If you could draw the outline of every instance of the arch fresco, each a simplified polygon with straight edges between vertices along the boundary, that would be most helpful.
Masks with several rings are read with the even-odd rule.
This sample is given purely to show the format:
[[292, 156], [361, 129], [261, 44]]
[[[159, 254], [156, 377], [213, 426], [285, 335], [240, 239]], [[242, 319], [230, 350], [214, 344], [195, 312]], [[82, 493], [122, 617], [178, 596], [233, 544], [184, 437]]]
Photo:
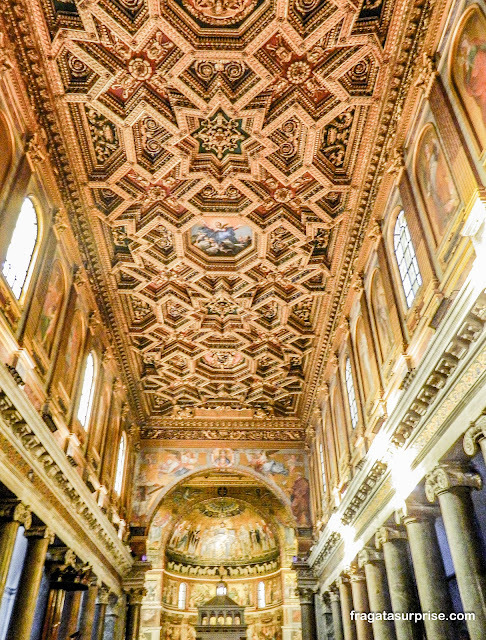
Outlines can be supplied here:
[[210, 451], [206, 448], [168, 449], [155, 448], [142, 451], [138, 456], [135, 474], [135, 492], [133, 506], [133, 522], [146, 525], [151, 521], [161, 502], [177, 485], [191, 477], [206, 471], [220, 471], [224, 469], [236, 471], [253, 478], [264, 485], [277, 496], [297, 523], [304, 527], [311, 526], [311, 516], [307, 461], [305, 453], [302, 449], [288, 450], [236, 449], [229, 447], [216, 447]]

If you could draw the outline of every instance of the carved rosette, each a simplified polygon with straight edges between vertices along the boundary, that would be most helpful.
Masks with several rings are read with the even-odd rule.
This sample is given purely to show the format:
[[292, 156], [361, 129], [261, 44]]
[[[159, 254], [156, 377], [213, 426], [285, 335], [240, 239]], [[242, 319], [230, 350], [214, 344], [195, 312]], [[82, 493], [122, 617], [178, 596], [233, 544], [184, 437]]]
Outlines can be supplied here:
[[450, 465], [441, 465], [437, 467], [426, 476], [425, 487], [426, 497], [430, 502], [434, 502], [438, 496], [442, 494], [458, 488], [473, 489], [481, 490], [482, 482], [480, 475], [469, 467], [458, 465], [448, 464]]

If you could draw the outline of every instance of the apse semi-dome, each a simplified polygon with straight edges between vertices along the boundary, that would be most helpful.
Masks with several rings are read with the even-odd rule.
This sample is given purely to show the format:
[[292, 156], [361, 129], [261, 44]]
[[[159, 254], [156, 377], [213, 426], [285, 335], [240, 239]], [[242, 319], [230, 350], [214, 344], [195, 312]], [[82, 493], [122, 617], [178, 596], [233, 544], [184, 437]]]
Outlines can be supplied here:
[[223, 564], [227, 565], [263, 563], [275, 559], [278, 554], [277, 540], [274, 533], [267, 522], [250, 506], [238, 500], [223, 497], [203, 501], [196, 509], [182, 517], [176, 524], [170, 536], [167, 549], [167, 555], [171, 560], [187, 564], [198, 564], [204, 566]]

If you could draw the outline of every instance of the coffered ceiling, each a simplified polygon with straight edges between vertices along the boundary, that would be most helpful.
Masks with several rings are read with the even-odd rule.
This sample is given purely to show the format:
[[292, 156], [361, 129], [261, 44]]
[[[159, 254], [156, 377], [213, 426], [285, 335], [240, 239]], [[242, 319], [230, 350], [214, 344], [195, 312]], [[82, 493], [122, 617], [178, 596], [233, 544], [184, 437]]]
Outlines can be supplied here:
[[53, 111], [37, 105], [59, 172], [70, 215], [75, 218], [88, 269], [99, 292], [103, 312], [112, 324], [117, 351], [140, 418], [152, 425], [174, 424], [174, 419], [307, 419], [351, 270], [371, 209], [373, 192], [393, 134], [394, 109], [403, 98], [402, 88], [413, 53], [417, 54], [426, 4], [405, 1], [371, 0], [32, 0], [26, 13], [22, 2], [13, 3], [9, 29], [16, 34], [15, 7], [22, 13], [42, 56], [36, 70], [28, 62], [28, 46], [23, 43], [25, 74], [34, 76], [30, 90], [34, 96], [40, 76], [47, 83], [44, 102], [51, 101]]

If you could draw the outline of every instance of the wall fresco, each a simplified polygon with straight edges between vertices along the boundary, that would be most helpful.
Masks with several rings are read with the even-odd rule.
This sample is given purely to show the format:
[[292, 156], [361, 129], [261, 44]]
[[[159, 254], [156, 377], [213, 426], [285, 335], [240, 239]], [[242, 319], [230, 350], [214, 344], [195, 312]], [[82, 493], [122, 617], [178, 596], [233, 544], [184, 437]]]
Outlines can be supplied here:
[[191, 473], [203, 468], [230, 469], [234, 467], [245, 467], [266, 479], [270, 484], [282, 490], [290, 501], [294, 516], [300, 526], [306, 527], [311, 525], [310, 500], [308, 487], [306, 454], [301, 450], [238, 450], [227, 447], [218, 447], [211, 450], [205, 449], [146, 449], [139, 454], [135, 481], [135, 494], [133, 508], [133, 523], [146, 522], [163, 495], [164, 489]]

